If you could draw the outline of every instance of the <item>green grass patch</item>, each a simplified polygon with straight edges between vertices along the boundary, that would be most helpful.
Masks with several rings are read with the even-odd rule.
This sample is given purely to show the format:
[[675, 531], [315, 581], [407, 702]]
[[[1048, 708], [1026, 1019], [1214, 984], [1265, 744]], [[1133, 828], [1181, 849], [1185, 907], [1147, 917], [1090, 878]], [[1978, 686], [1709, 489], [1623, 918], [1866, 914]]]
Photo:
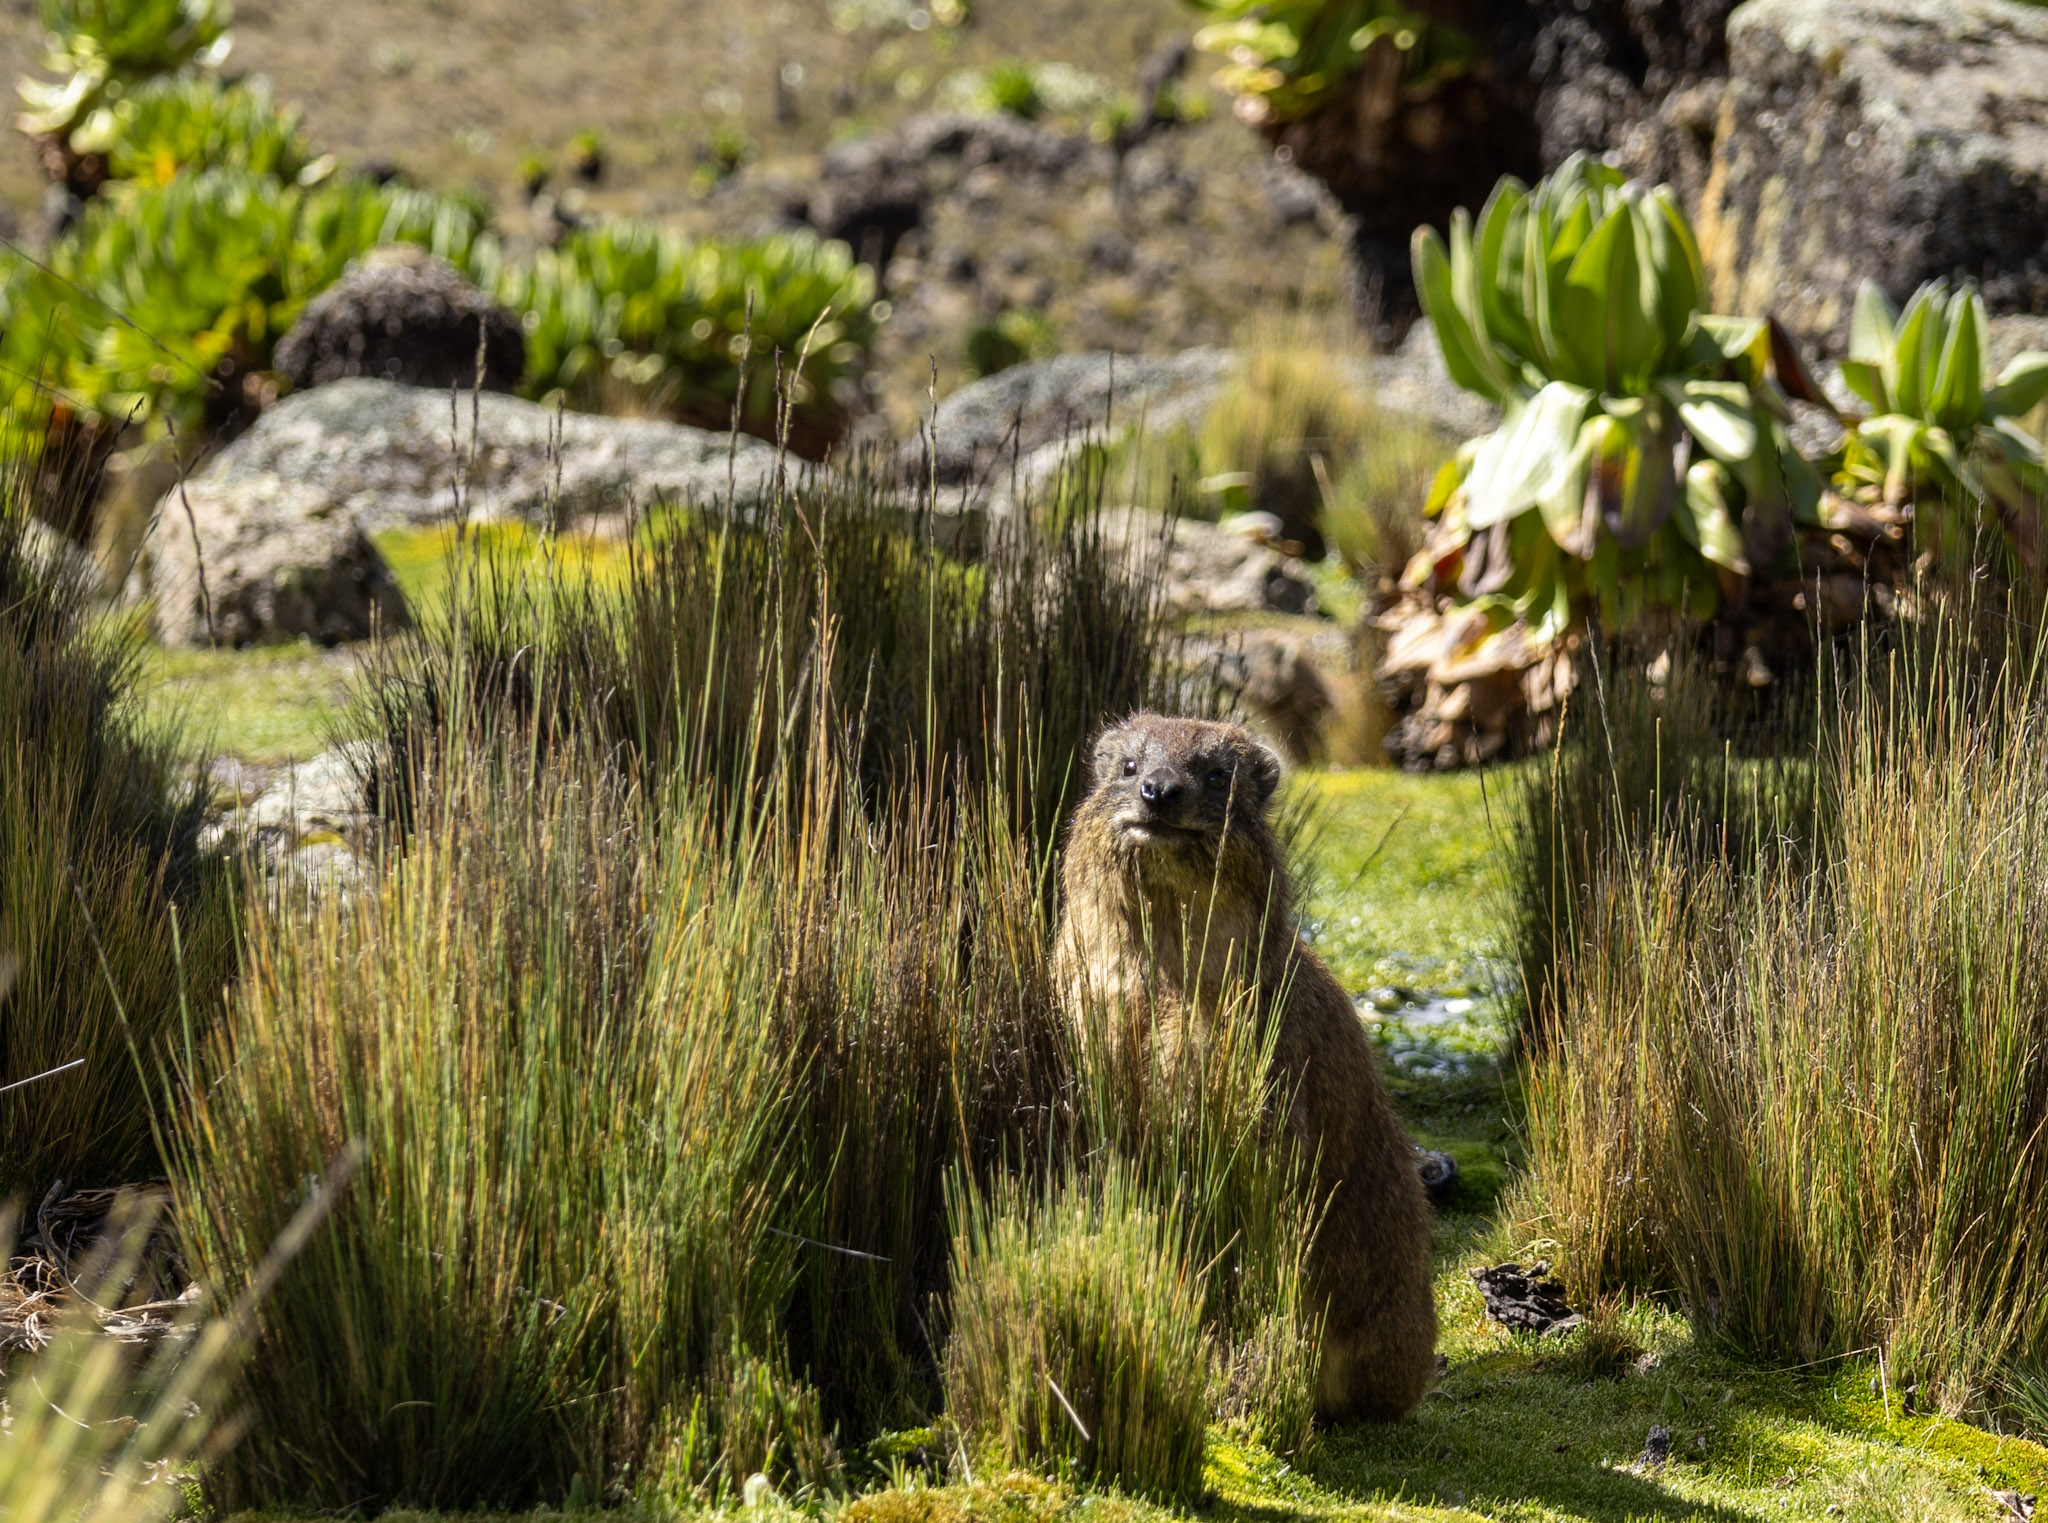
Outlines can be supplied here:
[[[386, 530], [371, 536], [415, 615], [445, 603], [453, 567], [465, 544], [503, 565], [530, 562], [537, 571], [545, 564], [555, 578], [571, 581], [593, 580], [602, 585], [618, 586], [625, 579], [634, 538], [575, 530], [550, 537], [528, 524], [514, 521], [480, 524], [460, 533], [450, 525]], [[636, 537], [643, 539], [659, 530], [643, 527]]]
[[136, 691], [151, 715], [184, 723], [195, 744], [211, 752], [263, 763], [303, 758], [327, 748], [343, 718], [348, 685], [357, 668], [358, 651], [349, 647], [325, 649], [306, 643], [236, 650], [145, 648]]
[[1414, 775], [1383, 769], [1298, 772], [1290, 786], [1308, 796], [1320, 819], [1318, 884], [1304, 912], [1317, 952], [1347, 986], [1362, 991], [1390, 971], [1381, 961], [1393, 955], [1435, 967], [1434, 976], [1411, 974], [1439, 993], [1472, 983], [1478, 976], [1476, 960], [1503, 951], [1496, 904], [1497, 864], [1488, 817], [1488, 777], [1477, 773]]
[[[975, 1484], [916, 1480], [819, 1505], [821, 1515], [858, 1523], [1137, 1523], [1181, 1515], [1243, 1523], [1494, 1518], [1541, 1523], [1622, 1523], [1626, 1520], [1995, 1519], [1990, 1490], [2048, 1491], [2048, 1450], [1945, 1419], [1905, 1415], [1895, 1391], [1889, 1408], [1868, 1390], [1877, 1366], [1863, 1358], [1780, 1373], [1745, 1363], [1698, 1341], [1680, 1316], [1652, 1302], [1610, 1315], [1614, 1326], [1652, 1358], [1614, 1378], [1586, 1378], [1572, 1341], [1513, 1335], [1486, 1320], [1469, 1269], [1515, 1253], [1543, 1253], [1545, 1244], [1506, 1241], [1488, 1208], [1509, 1170], [1512, 1103], [1494, 1072], [1449, 1080], [1395, 1079], [1395, 1094], [1418, 1137], [1457, 1156], [1469, 1191], [1440, 1223], [1437, 1292], [1448, 1372], [1411, 1423], [1331, 1433], [1308, 1471], [1216, 1427], [1209, 1432], [1201, 1506], [1175, 1512], [1127, 1496], [1025, 1477], [976, 1474]], [[1448, 960], [1492, 940], [1490, 844], [1479, 778], [1307, 772], [1294, 781], [1329, 809], [1319, 854], [1327, 885], [1311, 912], [1326, 919], [1339, 904], [1365, 920], [1354, 943], [1377, 958], [1396, 946]], [[1672, 1429], [1672, 1458], [1659, 1468], [1638, 1465], [1652, 1426]], [[1353, 957], [1342, 976], [1354, 984], [1374, 966]], [[748, 1513], [766, 1523], [787, 1511], [773, 1505]], [[237, 1523], [284, 1518], [284, 1513], [247, 1513]], [[442, 1515], [400, 1513], [410, 1523]]]

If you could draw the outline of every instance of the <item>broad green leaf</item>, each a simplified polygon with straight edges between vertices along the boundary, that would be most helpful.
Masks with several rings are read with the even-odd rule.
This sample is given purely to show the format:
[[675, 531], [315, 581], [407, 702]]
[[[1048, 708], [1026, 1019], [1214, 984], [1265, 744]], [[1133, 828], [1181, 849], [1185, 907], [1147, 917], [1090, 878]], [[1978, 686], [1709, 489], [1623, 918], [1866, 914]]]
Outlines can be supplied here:
[[1884, 293], [1874, 282], [1865, 280], [1859, 288], [1852, 319], [1849, 359], [1872, 365], [1880, 365], [1887, 361], [1894, 347], [1897, 313]]
[[1412, 256], [1418, 291], [1425, 312], [1434, 327], [1449, 375], [1461, 387], [1498, 402], [1506, 401], [1478, 357], [1478, 340], [1453, 295], [1450, 263], [1441, 239], [1434, 229], [1425, 225], [1417, 229], [1412, 240]]
[[2020, 415], [2030, 411], [2048, 397], [2048, 352], [2030, 351], [2016, 357], [1999, 376], [1996, 384], [1984, 397], [1984, 416], [1993, 419]]
[[1680, 353], [1698, 310], [1705, 282], [1702, 263], [1684, 216], [1666, 188], [1660, 186], [1640, 208], [1645, 285], [1654, 287], [1654, 304], [1665, 356]]
[[2041, 466], [2043, 459], [2043, 446], [2039, 441], [2007, 419], [2000, 419], [1980, 429], [1976, 437], [1988, 444], [2008, 460], [2023, 465]]
[[1850, 389], [1876, 412], [1883, 413], [1891, 410], [1883, 373], [1883, 367], [1875, 361], [1849, 359], [1842, 361], [1840, 367], [1843, 379]]
[[1938, 360], [1928, 413], [1944, 427], [1957, 431], [1974, 426], [1982, 416], [1983, 390], [1982, 381], [1983, 303], [1975, 291], [1967, 288], [1957, 293], [1950, 307], [1947, 337]]
[[1557, 379], [1560, 373], [1559, 348], [1553, 319], [1551, 274], [1548, 256], [1548, 221], [1546, 208], [1539, 206], [1532, 209], [1524, 224], [1523, 276], [1524, 286], [1524, 308], [1531, 326], [1534, 358], [1547, 379]]
[[1470, 215], [1462, 208], [1457, 208], [1451, 216], [1449, 248], [1452, 294], [1474, 338], [1474, 356], [1493, 387], [1495, 395], [1504, 398], [1513, 393], [1513, 380], [1502, 363], [1488, 335], [1481, 286], [1482, 282]]
[[1553, 278], [1551, 302], [1552, 329], [1558, 353], [1558, 377], [1605, 392], [1621, 392], [1619, 339], [1614, 291], [1617, 280], [1633, 277], [1633, 231], [1626, 207], [1619, 206], [1590, 229], [1570, 260]]
[[1526, 216], [1527, 189], [1513, 176], [1502, 177], [1486, 204], [1479, 219], [1477, 249], [1481, 298], [1489, 337], [1515, 354], [1528, 356], [1532, 347], [1529, 321], [1523, 299], [1521, 223]]
[[1561, 273], [1568, 269], [1592, 234], [1599, 219], [1595, 205], [1588, 199], [1581, 196], [1567, 200], [1560, 208], [1550, 235], [1549, 259], [1553, 269]]
[[1453, 459], [1445, 462], [1433, 479], [1424, 507], [1425, 516], [1433, 518], [1438, 515], [1462, 485], [1470, 470], [1474, 452], [1473, 446], [1480, 441], [1469, 441]]
[[1727, 468], [1715, 460], [1696, 461], [1687, 469], [1683, 510], [1674, 516], [1681, 535], [1712, 563], [1743, 576], [1750, 574], [1739, 527], [1729, 506], [1735, 482]]
[[1596, 366], [1593, 377], [1573, 377], [1605, 392], [1618, 393], [1624, 390], [1620, 378], [1620, 309], [1636, 303], [1633, 220], [1626, 205], [1616, 205], [1594, 227], [1573, 258], [1565, 277], [1568, 299], [1573, 303], [1575, 323], [1597, 314], [1596, 351], [1574, 341], [1581, 337], [1576, 331], [1567, 336], [1568, 346]]
[[1552, 600], [1548, 606], [1539, 610], [1539, 616], [1531, 621], [1532, 631], [1539, 642], [1548, 644], [1564, 634], [1571, 626], [1573, 614], [1571, 576], [1561, 573], [1554, 582]]
[[1550, 540], [1567, 554], [1580, 558], [1589, 557], [1600, 528], [1596, 502], [1590, 511], [1587, 485], [1599, 431], [1595, 425], [1599, 414], [1582, 426], [1567, 463], [1552, 476], [1539, 497], [1537, 506]]
[[1870, 447], [1884, 463], [1883, 491], [1886, 502], [1896, 505], [1909, 501], [1916, 442], [1926, 427], [1916, 419], [1899, 413], [1891, 413], [1865, 420], [1856, 430], [1858, 438]]
[[1940, 426], [1920, 429], [1914, 441], [1913, 466], [1922, 474], [1932, 477], [1943, 494], [1965, 487], [1968, 473], [1952, 435]]
[[1554, 600], [1556, 584], [1561, 572], [1559, 549], [1540, 531], [1525, 543], [1511, 544], [1510, 552], [1516, 560], [1517, 578], [1508, 592], [1512, 600], [1510, 611], [1513, 617], [1526, 620], [1533, 614], [1538, 614]]
[[1466, 517], [1474, 531], [1511, 519], [1535, 505], [1558, 472], [1569, 470], [1579, 433], [1593, 399], [1590, 390], [1555, 381], [1538, 392], [1482, 444], [1465, 484]]
[[1766, 445], [1778, 458], [1786, 494], [1786, 504], [1793, 523], [1806, 526], [1817, 526], [1820, 521], [1820, 506], [1827, 486], [1820, 473], [1793, 445], [1789, 435], [1782, 425], [1773, 423]]
[[1884, 360], [1886, 390], [1898, 412], [1913, 417], [1922, 417], [1927, 398], [1930, 367], [1923, 363], [1923, 351], [1937, 346], [1939, 341], [1930, 331], [1940, 323], [1941, 289], [1938, 285], [1922, 286], [1909, 302], [1897, 326], [1895, 343]]
[[1975, 473], [1987, 492], [2005, 505], [2030, 505], [2038, 509], [2048, 488], [2048, 478], [2037, 463], [2032, 468], [1999, 459], [1987, 459], [1977, 462]]
[[1733, 383], [1691, 380], [1681, 382], [1668, 379], [1658, 382], [1658, 390], [1677, 408], [1680, 419], [1702, 447], [1715, 456], [1728, 461], [1740, 461], [1755, 451], [1759, 438], [1749, 388]]
[[1732, 365], [1747, 373], [1746, 378], [1761, 376], [1769, 355], [1768, 326], [1766, 320], [1700, 313], [1688, 356], [1690, 362], [1703, 368], [1724, 364]]
[[1664, 341], [1660, 276], [1654, 266], [1649, 241], [1650, 215], [1639, 199], [1625, 196], [1615, 209], [1623, 218], [1607, 283], [1609, 308], [1607, 362], [1612, 381], [1610, 388], [1638, 389], [1663, 367]]

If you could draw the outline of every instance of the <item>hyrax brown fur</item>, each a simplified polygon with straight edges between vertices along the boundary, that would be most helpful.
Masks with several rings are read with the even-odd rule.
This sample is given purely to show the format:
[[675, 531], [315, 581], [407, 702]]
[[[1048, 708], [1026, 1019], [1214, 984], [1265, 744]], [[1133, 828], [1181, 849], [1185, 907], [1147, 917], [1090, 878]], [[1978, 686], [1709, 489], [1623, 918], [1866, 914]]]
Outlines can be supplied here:
[[1075, 815], [1066, 846], [1056, 964], [1063, 992], [1076, 1015], [1091, 1000], [1139, 1010], [1162, 1035], [1234, 1007], [1232, 980], [1256, 979], [1258, 1007], [1278, 1021], [1273, 1057], [1275, 1093], [1293, 1095], [1286, 1123], [1316, 1167], [1318, 1194], [1329, 1202], [1309, 1263], [1310, 1291], [1326, 1316], [1317, 1413], [1327, 1420], [1393, 1420], [1413, 1410], [1434, 1374], [1436, 1322], [1429, 1272], [1431, 1219], [1412, 1144], [1395, 1116], [1352, 1000], [1292, 929], [1289, 876], [1268, 813], [1281, 774], [1278, 759], [1242, 727], [1141, 713], [1105, 732], [1095, 744], [1091, 790]]

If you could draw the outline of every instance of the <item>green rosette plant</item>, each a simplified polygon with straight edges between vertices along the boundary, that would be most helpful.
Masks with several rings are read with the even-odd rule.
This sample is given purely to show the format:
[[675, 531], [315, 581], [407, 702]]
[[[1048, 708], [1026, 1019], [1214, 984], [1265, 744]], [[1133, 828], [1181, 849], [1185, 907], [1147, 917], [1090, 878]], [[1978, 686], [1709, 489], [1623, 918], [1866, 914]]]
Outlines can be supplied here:
[[43, 0], [40, 13], [46, 36], [41, 64], [55, 79], [22, 78], [17, 86], [26, 107], [15, 124], [31, 136], [48, 141], [58, 155], [104, 154], [115, 138], [114, 105], [129, 91], [153, 79], [193, 66], [211, 68], [223, 61], [232, 43], [228, 29], [233, 13], [228, 0]]
[[2042, 514], [2048, 491], [2041, 444], [2020, 425], [2020, 419], [2048, 398], [2048, 353], [2030, 351], [2015, 358], [1994, 381], [1984, 375], [1987, 321], [1983, 298], [1968, 284], [1952, 291], [1942, 281], [1922, 285], [1899, 312], [1874, 283], [1864, 282], [1854, 310], [1849, 358], [1842, 364], [1843, 381], [1872, 411], [1851, 427], [1838, 480], [1846, 495], [1864, 503], [1911, 510], [1922, 544], [1952, 558], [1971, 554], [1988, 509], [2006, 543], [2036, 574], [2044, 568]]
[[499, 300], [525, 315], [528, 365], [524, 391], [540, 399], [559, 394], [576, 407], [595, 409], [621, 392], [683, 421], [711, 427], [728, 427], [744, 373], [743, 427], [770, 438], [778, 433], [785, 394], [792, 446], [807, 454], [820, 452], [843, 432], [847, 410], [839, 393], [871, 343], [878, 323], [874, 275], [842, 245], [801, 233], [778, 234], [756, 242], [701, 241], [644, 223], [620, 221], [572, 235], [558, 247], [504, 266], [491, 283]]
[[222, 422], [266, 402], [271, 353], [309, 299], [338, 278], [350, 259], [381, 243], [410, 241], [465, 265], [483, 229], [483, 213], [475, 201], [352, 180], [306, 188], [246, 170], [209, 170], [161, 184], [134, 183], [91, 204], [79, 226], [52, 250], [47, 271], [12, 255], [3, 260], [1, 365], [15, 396], [15, 427], [33, 430], [54, 403], [120, 424], [131, 418], [159, 437], [172, 425], [190, 430]]
[[164, 183], [178, 175], [212, 169], [240, 169], [288, 180], [312, 181], [332, 170], [333, 158], [313, 155], [297, 108], [280, 108], [273, 99], [267, 81], [258, 78], [226, 84], [215, 76], [189, 73], [157, 79], [124, 96], [111, 108], [111, 125], [105, 149], [109, 178]]
[[1460, 32], [1392, 0], [1190, 0], [1195, 7], [1215, 19], [1195, 34], [1195, 47], [1226, 59], [1213, 82], [1235, 98], [1235, 114], [1252, 126], [1269, 126], [1309, 115], [1334, 99], [1362, 65], [1368, 50], [1380, 42], [1400, 52], [1402, 83], [1419, 88], [1470, 73], [1476, 57], [1471, 41]]
[[1418, 288], [1453, 380], [1502, 407], [1501, 427], [1465, 445], [1438, 476], [1426, 508], [1436, 524], [1407, 578], [1486, 612], [1496, 632], [1521, 623], [1542, 647], [1598, 610], [1610, 621], [1647, 605], [1711, 615], [1751, 577], [1791, 558], [1796, 525], [1819, 525], [1824, 482], [1790, 443], [1788, 395], [1818, 398], [1785, 337], [1769, 322], [1704, 312], [1705, 275], [1693, 233], [1670, 188], [1641, 189], [1602, 163], [1577, 155], [1534, 188], [1503, 178], [1475, 224], [1462, 209], [1453, 217], [1448, 241], [1424, 227], [1412, 244]]

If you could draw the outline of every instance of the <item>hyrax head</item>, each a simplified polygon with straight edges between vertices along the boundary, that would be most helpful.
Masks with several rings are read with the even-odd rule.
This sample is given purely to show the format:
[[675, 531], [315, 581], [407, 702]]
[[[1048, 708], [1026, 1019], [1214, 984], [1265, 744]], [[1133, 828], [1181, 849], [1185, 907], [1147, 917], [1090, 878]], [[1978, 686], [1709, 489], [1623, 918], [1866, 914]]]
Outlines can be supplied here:
[[1149, 854], [1165, 849], [1177, 855], [1192, 851], [1213, 855], [1226, 833], [1242, 839], [1263, 831], [1268, 807], [1281, 777], [1280, 763], [1273, 753], [1241, 726], [1141, 712], [1103, 732], [1095, 744], [1088, 809], [1098, 827], [1110, 829], [1125, 846]]

